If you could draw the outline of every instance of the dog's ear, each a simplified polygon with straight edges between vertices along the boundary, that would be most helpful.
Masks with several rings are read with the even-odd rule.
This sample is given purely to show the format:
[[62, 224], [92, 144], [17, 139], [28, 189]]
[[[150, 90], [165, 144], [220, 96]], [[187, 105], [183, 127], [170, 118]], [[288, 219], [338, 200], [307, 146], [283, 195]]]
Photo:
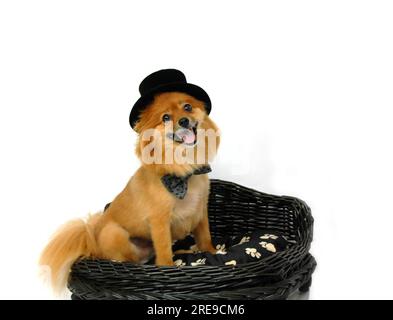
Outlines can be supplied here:
[[206, 103], [204, 102], [203, 104], [204, 110], [206, 114], [207, 116], [208, 114], [208, 107]]
[[207, 114], [202, 124], [202, 128], [206, 130], [205, 133], [205, 159], [207, 159], [209, 163], [210, 162], [214, 159], [217, 153], [220, 143], [220, 131], [216, 124], [211, 119]]
[[[143, 131], [139, 131], [135, 130], [139, 134], [135, 149], [135, 152], [137, 156], [141, 161], [142, 159], [142, 155], [144, 148], [147, 148], [145, 147], [153, 142], [153, 137], [149, 137], [149, 139], [144, 138], [142, 132]], [[150, 152], [150, 156], [153, 156], [154, 154], [154, 147]]]
[[133, 128], [136, 133], [139, 134], [141, 133], [141, 129], [140, 120], [139, 120], [134, 124], [134, 128]]

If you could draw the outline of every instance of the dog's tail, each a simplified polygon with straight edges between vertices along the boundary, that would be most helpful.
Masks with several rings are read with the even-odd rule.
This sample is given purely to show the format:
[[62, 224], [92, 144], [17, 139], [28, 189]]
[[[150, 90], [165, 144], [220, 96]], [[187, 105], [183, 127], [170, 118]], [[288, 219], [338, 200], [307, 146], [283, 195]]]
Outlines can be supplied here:
[[65, 289], [69, 274], [70, 269], [73, 263], [81, 257], [96, 256], [99, 254], [99, 250], [95, 236], [95, 226], [102, 215], [100, 212], [89, 216], [86, 222], [81, 219], [71, 221], [62, 226], [54, 235], [53, 237], [42, 253], [40, 259], [39, 263], [46, 271], [50, 277], [50, 281], [55, 292], [59, 293]]

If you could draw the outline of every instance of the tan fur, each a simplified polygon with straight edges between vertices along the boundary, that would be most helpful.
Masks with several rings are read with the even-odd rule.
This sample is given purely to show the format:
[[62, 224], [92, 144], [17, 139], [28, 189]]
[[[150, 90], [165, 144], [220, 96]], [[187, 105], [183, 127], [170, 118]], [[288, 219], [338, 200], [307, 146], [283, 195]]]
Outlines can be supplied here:
[[[130, 180], [124, 189], [112, 202], [108, 209], [103, 213], [99, 213], [85, 223], [81, 221], [76, 221], [66, 224], [55, 236], [45, 249], [40, 260], [40, 264], [49, 266], [52, 271], [52, 281], [55, 287], [63, 286], [68, 276], [69, 268], [79, 257], [88, 256], [124, 261], [143, 262], [152, 254], [151, 250], [137, 246], [128, 239], [133, 238], [151, 239], [153, 243], [157, 265], [173, 265], [172, 256], [172, 242], [177, 239], [181, 239], [190, 233], [194, 234], [199, 250], [212, 252], [216, 251], [211, 243], [207, 212], [207, 203], [209, 191], [209, 180], [207, 175], [194, 175], [189, 178], [187, 195], [182, 201], [176, 198], [166, 190], [160, 179], [165, 174], [171, 173], [180, 176], [186, 175], [202, 164], [147, 164], [143, 163]], [[142, 114], [140, 120], [136, 126], [136, 130], [141, 136], [145, 130], [155, 128], [164, 133], [164, 127], [161, 116], [166, 113], [171, 114], [173, 121], [177, 122], [181, 117], [186, 116], [199, 123], [199, 128], [218, 130], [215, 124], [205, 113], [203, 103], [192, 97], [182, 93], [173, 92], [157, 95], [152, 103]], [[141, 158], [141, 149], [148, 143], [138, 138], [136, 153]], [[190, 103], [193, 107], [193, 111], [188, 113], [182, 109], [183, 103]], [[161, 152], [173, 152], [172, 148], [166, 145]], [[219, 138], [217, 138], [217, 148], [219, 143]]]
[[56, 232], [51, 240], [42, 253], [39, 264], [45, 266], [50, 266], [50, 277], [54, 290], [57, 292], [61, 291], [66, 284], [69, 270], [73, 263], [80, 257], [93, 255], [95, 256], [99, 256], [99, 251], [94, 234], [94, 225], [99, 215], [96, 215], [89, 217], [87, 222], [85, 222], [81, 219], [70, 221], [64, 225]]

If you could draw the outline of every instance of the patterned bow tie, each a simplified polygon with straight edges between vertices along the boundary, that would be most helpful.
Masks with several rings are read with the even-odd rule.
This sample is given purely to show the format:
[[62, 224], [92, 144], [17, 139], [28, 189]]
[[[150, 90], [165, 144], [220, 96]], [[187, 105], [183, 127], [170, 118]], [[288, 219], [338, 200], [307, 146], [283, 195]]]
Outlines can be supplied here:
[[163, 184], [169, 192], [179, 199], [183, 199], [185, 196], [187, 192], [188, 186], [188, 180], [192, 175], [196, 175], [205, 174], [211, 172], [211, 168], [208, 164], [195, 170], [193, 173], [183, 177], [179, 177], [175, 175], [168, 174], [163, 176], [161, 180]]

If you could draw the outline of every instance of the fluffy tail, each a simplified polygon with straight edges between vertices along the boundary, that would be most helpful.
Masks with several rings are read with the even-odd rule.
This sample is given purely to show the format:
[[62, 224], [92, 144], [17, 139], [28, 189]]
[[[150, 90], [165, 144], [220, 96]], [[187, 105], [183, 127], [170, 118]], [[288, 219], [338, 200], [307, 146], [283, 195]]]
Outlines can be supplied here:
[[69, 274], [70, 269], [73, 263], [80, 257], [97, 256], [99, 251], [94, 233], [95, 225], [102, 214], [98, 213], [88, 217], [87, 221], [80, 219], [71, 221], [62, 226], [54, 235], [53, 237], [42, 253], [40, 259], [39, 264], [46, 267], [50, 275], [50, 281], [55, 292], [60, 292], [65, 289]]

